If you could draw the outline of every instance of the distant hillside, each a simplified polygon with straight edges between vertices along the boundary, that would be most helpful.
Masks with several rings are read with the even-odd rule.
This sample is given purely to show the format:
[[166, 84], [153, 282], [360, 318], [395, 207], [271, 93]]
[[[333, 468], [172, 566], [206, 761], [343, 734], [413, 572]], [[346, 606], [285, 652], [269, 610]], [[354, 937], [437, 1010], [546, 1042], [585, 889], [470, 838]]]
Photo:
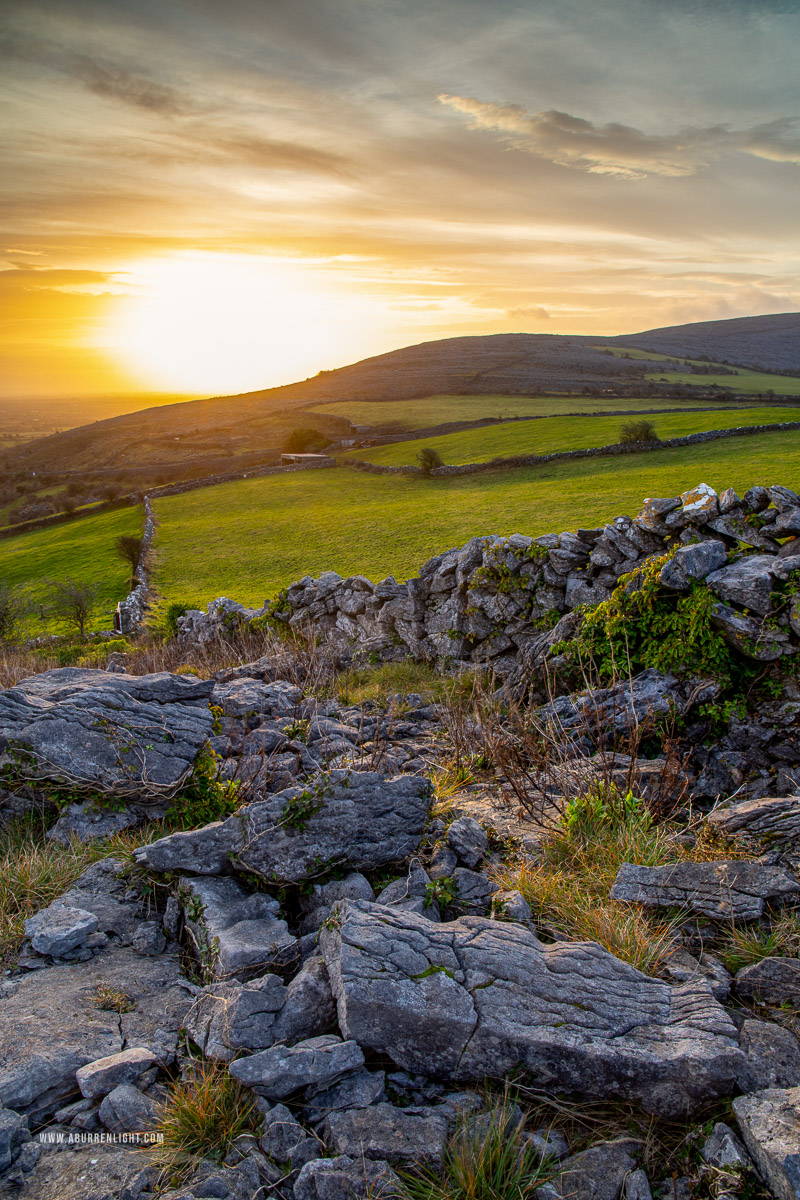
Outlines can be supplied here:
[[444, 339], [396, 350], [287, 386], [233, 396], [216, 397], [143, 410], [50, 436], [17, 448], [5, 469], [82, 470], [164, 463], [199, 456], [225, 456], [278, 449], [292, 425], [320, 423], [324, 419], [297, 411], [334, 400], [393, 401], [442, 393], [528, 395], [557, 392], [574, 393], [619, 387], [625, 395], [670, 394], [667, 385], [647, 384], [644, 376], [663, 371], [664, 362], [617, 357], [604, 347], [633, 346], [689, 358], [702, 354], [713, 360], [797, 370], [800, 375], [800, 313], [685, 326], [614, 338], [571, 337], [535, 334], [505, 334]]
[[607, 339], [611, 343], [629, 346], [642, 350], [694, 359], [705, 357], [714, 362], [727, 362], [769, 371], [790, 371], [800, 373], [800, 313], [786, 313], [688, 324], [651, 330], [630, 336]]

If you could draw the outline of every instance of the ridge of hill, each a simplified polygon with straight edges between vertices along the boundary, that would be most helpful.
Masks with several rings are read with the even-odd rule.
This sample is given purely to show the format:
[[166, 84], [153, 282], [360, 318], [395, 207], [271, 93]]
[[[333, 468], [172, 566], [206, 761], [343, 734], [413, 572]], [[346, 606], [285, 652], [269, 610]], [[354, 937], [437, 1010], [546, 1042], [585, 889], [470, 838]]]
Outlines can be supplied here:
[[[800, 370], [800, 314], [781, 314], [670, 328], [611, 338], [518, 333], [449, 338], [401, 348], [289, 385], [231, 396], [215, 397], [141, 410], [74, 429], [16, 447], [6, 469], [64, 470], [111, 469], [144, 462], [169, 464], [184, 456], [228, 456], [255, 451], [276, 451], [296, 421], [300, 410], [342, 400], [392, 401], [445, 393], [525, 395], [553, 392], [576, 393], [614, 387], [628, 394], [671, 394], [675, 385], [649, 382], [646, 378], [665, 370], [663, 359], [619, 358], [618, 347], [645, 345], [656, 354], [671, 353], [688, 359], [700, 352], [715, 362], [723, 358], [728, 362]], [[319, 426], [336, 419], [315, 414], [304, 422]]]

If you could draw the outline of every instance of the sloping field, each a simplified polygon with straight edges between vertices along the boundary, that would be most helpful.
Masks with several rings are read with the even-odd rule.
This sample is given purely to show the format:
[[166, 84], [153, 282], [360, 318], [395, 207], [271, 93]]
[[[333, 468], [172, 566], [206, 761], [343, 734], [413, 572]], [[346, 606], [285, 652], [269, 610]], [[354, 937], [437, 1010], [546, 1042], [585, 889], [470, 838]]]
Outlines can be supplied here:
[[[436, 449], [446, 464], [455, 465], [489, 461], [495, 457], [531, 454], [542, 454], [611, 444], [618, 441], [622, 427], [635, 417], [556, 417], [533, 421], [523, 421], [448, 434], [440, 436], [353, 451], [346, 456], [386, 465], [414, 465], [422, 445]], [[800, 420], [800, 408], [765, 407], [713, 412], [655, 414], [647, 418], [654, 426], [659, 437], [665, 439], [707, 430], [723, 429], [743, 425], [756, 425]]]
[[24, 627], [31, 637], [46, 629], [50, 632], [64, 632], [57, 622], [41, 618], [39, 607], [47, 605], [50, 595], [49, 581], [60, 581], [70, 578], [81, 584], [97, 584], [96, 615], [89, 625], [90, 629], [111, 629], [115, 604], [127, 593], [130, 570], [115, 553], [114, 542], [120, 534], [141, 534], [143, 512], [138, 508], [127, 508], [0, 540], [0, 578], [12, 587], [24, 587], [35, 608]]
[[[393, 422], [406, 429], [413, 430], [450, 422], [519, 416], [541, 416], [601, 412], [693, 407], [710, 402], [690, 399], [592, 397], [576, 396], [554, 397], [521, 397], [493, 394], [471, 396], [445, 394], [416, 399], [387, 402], [347, 401], [314, 406], [309, 412], [345, 417], [357, 424], [376, 426]], [[729, 403], [737, 404], [735, 397]]]
[[523, 532], [535, 535], [600, 522], [625, 512], [635, 516], [644, 496], [672, 496], [702, 480], [719, 489], [732, 485], [741, 492], [756, 483], [779, 483], [800, 488], [800, 431], [763, 435], [617, 458], [572, 461], [474, 476], [434, 479], [361, 475], [343, 468], [242, 481], [156, 500], [155, 509], [161, 522], [156, 541], [156, 583], [167, 600], [200, 603], [222, 594], [256, 606], [295, 579], [333, 569], [345, 576], [360, 572], [376, 580], [393, 572], [399, 579], [415, 573], [429, 556], [465, 542], [474, 534]]
[[800, 378], [752, 371], [739, 371], [735, 374], [703, 374], [666, 371], [661, 373], [645, 375], [647, 379], [653, 381], [665, 380], [676, 385], [689, 385], [699, 387], [719, 387], [727, 389], [734, 393], [756, 394], [771, 391], [782, 395], [800, 396]]

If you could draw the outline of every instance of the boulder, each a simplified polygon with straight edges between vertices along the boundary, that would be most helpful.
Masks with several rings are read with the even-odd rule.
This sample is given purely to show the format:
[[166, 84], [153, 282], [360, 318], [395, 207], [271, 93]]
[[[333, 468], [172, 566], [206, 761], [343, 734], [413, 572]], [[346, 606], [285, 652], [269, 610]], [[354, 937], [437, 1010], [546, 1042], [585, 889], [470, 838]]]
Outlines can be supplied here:
[[246, 1086], [270, 1100], [282, 1100], [302, 1088], [311, 1087], [318, 1089], [326, 1088], [343, 1075], [364, 1068], [364, 1056], [358, 1044], [351, 1040], [344, 1041], [335, 1035], [326, 1035], [304, 1041], [292, 1047], [278, 1046], [232, 1062], [229, 1068], [231, 1075]]
[[733, 1109], [744, 1143], [762, 1178], [778, 1200], [797, 1200], [800, 1196], [800, 1087], [785, 1089], [769, 1089], [736, 1098], [733, 1102]]
[[740, 1140], [732, 1129], [724, 1123], [717, 1122], [701, 1148], [701, 1155], [706, 1163], [721, 1170], [728, 1170], [732, 1169], [740, 1171], [748, 1170], [752, 1165], [750, 1158]]
[[787, 1088], [800, 1085], [800, 1046], [794, 1035], [787, 1029], [773, 1022], [748, 1018], [743, 1021], [740, 1033], [740, 1044], [748, 1059], [749, 1073], [739, 1079], [742, 1091], [747, 1092], [773, 1087]]
[[92, 913], [79, 908], [67, 907], [60, 903], [54, 903], [25, 920], [25, 934], [30, 938], [33, 949], [39, 954], [59, 957], [83, 945], [99, 928], [98, 918]]
[[113, 1133], [144, 1132], [156, 1127], [159, 1117], [159, 1109], [152, 1099], [144, 1094], [136, 1087], [128, 1082], [117, 1086], [105, 1096], [100, 1106], [98, 1115], [103, 1126]]
[[436, 1079], [464, 1081], [500, 1078], [522, 1066], [538, 1090], [564, 1091], [599, 1099], [614, 1097], [639, 1101], [649, 1110], [665, 1116], [691, 1111], [712, 1098], [729, 1094], [746, 1065], [735, 1027], [703, 982], [674, 987], [646, 976], [593, 943], [542, 944], [528, 928], [472, 916], [436, 925], [414, 914], [358, 900], [340, 908], [341, 928], [322, 929], [321, 944], [337, 1003], [341, 1032], [362, 1046], [389, 1056], [398, 1066]]
[[334, 1111], [366, 1108], [384, 1098], [385, 1082], [385, 1075], [383, 1071], [374, 1072], [363, 1070], [345, 1076], [341, 1081], [315, 1094], [306, 1106], [305, 1115], [308, 1120], [313, 1123], [323, 1119]]
[[338, 866], [351, 866], [361, 870], [373, 870], [411, 855], [419, 845], [428, 809], [429, 781], [417, 776], [398, 776], [388, 779], [373, 771], [358, 772], [345, 769], [319, 775], [304, 787], [292, 787], [245, 807], [228, 819], [189, 833], [176, 833], [135, 851], [136, 860], [155, 870], [187, 870], [214, 875], [225, 869], [234, 856], [239, 868], [253, 872], [275, 884], [298, 883]]
[[297, 940], [289, 933], [286, 922], [279, 916], [280, 906], [278, 901], [266, 893], [247, 892], [230, 877], [181, 880], [179, 895], [184, 910], [186, 925], [205, 972], [219, 978], [242, 978], [288, 964], [297, 957]]
[[367, 1107], [332, 1112], [325, 1121], [323, 1135], [327, 1145], [337, 1154], [387, 1161], [392, 1164], [410, 1167], [422, 1164], [434, 1167], [441, 1166], [448, 1129], [447, 1117], [431, 1108], [416, 1110], [402, 1109], [386, 1102]]
[[707, 585], [725, 602], [738, 605], [760, 615], [766, 615], [771, 609], [771, 593], [774, 579], [776, 559], [769, 555], [748, 555], [706, 576]]
[[736, 993], [743, 998], [770, 1005], [777, 1006], [787, 1004], [796, 1009], [800, 1008], [800, 960], [795, 958], [767, 957], [758, 962], [753, 963], [739, 971], [735, 978]]
[[18, 1156], [21, 1147], [31, 1139], [27, 1121], [23, 1116], [16, 1112], [6, 1108], [0, 1107], [0, 1171], [6, 1170]]
[[559, 1172], [554, 1180], [536, 1189], [536, 1200], [618, 1200], [625, 1180], [635, 1169], [638, 1155], [641, 1150], [641, 1143], [632, 1138], [621, 1138], [611, 1142], [601, 1143], [566, 1159], [561, 1163]]
[[755, 920], [762, 916], [770, 905], [792, 901], [800, 892], [800, 886], [791, 874], [782, 868], [744, 860], [693, 862], [685, 861], [654, 867], [625, 863], [620, 868], [611, 891], [612, 899], [649, 906], [683, 908], [719, 920]]
[[119, 1085], [132, 1083], [157, 1063], [157, 1057], [146, 1047], [135, 1047], [94, 1061], [78, 1069], [76, 1079], [83, 1097], [92, 1100], [105, 1096]]
[[191, 676], [162, 673], [138, 676], [70, 667], [44, 672], [0, 693], [0, 754], [28, 780], [66, 778], [95, 791], [144, 798], [150, 793], [172, 793], [191, 770], [197, 754], [211, 733], [213, 719], [207, 704], [213, 684]]
[[713, 540], [679, 548], [663, 567], [660, 573], [660, 581], [673, 590], [688, 591], [693, 581], [704, 579], [708, 575], [724, 566], [727, 561], [727, 548], [723, 542]]
[[358, 1155], [355, 1159], [343, 1156], [309, 1162], [299, 1173], [293, 1187], [294, 1200], [390, 1200], [397, 1196], [400, 1185], [398, 1177], [387, 1162], [369, 1160]]
[[81, 804], [71, 804], [64, 809], [56, 822], [47, 832], [47, 838], [60, 844], [67, 846], [75, 839], [82, 842], [88, 842], [96, 839], [109, 837], [141, 822], [141, 816], [128, 810], [117, 811], [107, 808], [99, 807], [88, 801]]
[[453, 821], [447, 830], [447, 845], [468, 868], [474, 868], [487, 855], [489, 847], [488, 838], [485, 830], [481, 824], [473, 818], [466, 816]]
[[241, 1049], [258, 1050], [269, 1048], [277, 1040], [273, 1031], [277, 1015], [285, 1002], [287, 990], [281, 979], [275, 974], [267, 974], [260, 978], [244, 984], [233, 982], [214, 982], [200, 992], [185, 1018], [184, 1027], [189, 1036], [206, 1057], [219, 1061], [231, 1061]]

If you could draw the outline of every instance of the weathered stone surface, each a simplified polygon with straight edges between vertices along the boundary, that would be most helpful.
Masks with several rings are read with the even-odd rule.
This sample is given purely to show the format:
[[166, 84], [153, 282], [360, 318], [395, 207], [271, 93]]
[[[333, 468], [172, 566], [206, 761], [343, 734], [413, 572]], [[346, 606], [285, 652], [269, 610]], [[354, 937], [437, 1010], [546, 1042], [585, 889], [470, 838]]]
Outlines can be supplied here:
[[538, 1200], [618, 1200], [626, 1176], [634, 1170], [641, 1145], [638, 1141], [628, 1138], [620, 1138], [613, 1142], [601, 1143], [564, 1160], [557, 1178], [534, 1191]]
[[100, 1106], [98, 1115], [103, 1126], [113, 1133], [142, 1132], [153, 1129], [157, 1124], [159, 1117], [158, 1107], [151, 1099], [130, 1083], [124, 1083], [117, 1086], [105, 1096]]
[[99, 929], [99, 919], [92, 913], [78, 908], [66, 907], [59, 903], [55, 903], [25, 920], [25, 934], [30, 938], [33, 949], [38, 953], [44, 955], [61, 956], [85, 943], [88, 937]]
[[94, 839], [108, 837], [140, 823], [142, 817], [128, 810], [116, 811], [106, 808], [99, 808], [88, 801], [82, 804], [72, 804], [67, 806], [47, 834], [48, 839], [63, 845], [69, 845], [72, 840], [87, 842]]
[[777, 957], [767, 957], [740, 970], [735, 977], [736, 992], [740, 997], [775, 1006], [787, 1003], [796, 1008], [800, 1008], [800, 959]]
[[294, 1183], [293, 1192], [295, 1200], [358, 1200], [390, 1198], [396, 1196], [400, 1185], [397, 1176], [386, 1161], [374, 1161], [364, 1158], [352, 1159], [344, 1155], [334, 1158], [314, 1161], [303, 1167]]
[[655, 715], [673, 713], [684, 715], [691, 705], [713, 699], [720, 688], [709, 680], [707, 686], [690, 685], [678, 681], [676, 677], [651, 668], [628, 680], [624, 680], [612, 687], [586, 690], [571, 696], [562, 696], [537, 710], [537, 719], [557, 732], [578, 735], [588, 732], [609, 737], [614, 733], [624, 733]]
[[245, 977], [289, 963], [297, 957], [296, 939], [288, 932], [287, 924], [279, 915], [280, 903], [268, 894], [247, 892], [230, 877], [186, 879], [181, 882], [179, 896], [184, 909], [187, 927], [204, 967], [219, 978]]
[[646, 867], [626, 863], [621, 866], [611, 891], [612, 899], [653, 907], [683, 907], [715, 919], [755, 920], [762, 916], [768, 905], [790, 901], [800, 893], [800, 886], [790, 873], [781, 868], [743, 860], [696, 862], [684, 861], [657, 867]]
[[[75, 1071], [89, 1063], [123, 1050], [124, 1044], [147, 1047], [166, 1065], [174, 1055], [179, 1030], [190, 999], [177, 956], [167, 954], [154, 958], [143, 958], [128, 948], [110, 946], [88, 962], [50, 967], [19, 979], [15, 991], [0, 998], [0, 1104], [30, 1115], [37, 1124], [79, 1094]], [[131, 1011], [120, 1014], [95, 1007], [95, 998], [99, 985], [126, 993], [133, 1006]]]
[[333, 1111], [366, 1108], [384, 1098], [385, 1080], [385, 1073], [363, 1070], [348, 1075], [339, 1082], [315, 1094], [306, 1106], [305, 1113], [307, 1119], [313, 1123], [321, 1120]]
[[157, 1057], [146, 1047], [135, 1047], [101, 1058], [78, 1069], [76, 1079], [82, 1095], [88, 1099], [96, 1099], [106, 1095], [119, 1085], [132, 1083], [157, 1063]]
[[638, 1169], [629, 1173], [623, 1181], [622, 1194], [624, 1200], [652, 1200], [652, 1193], [648, 1178], [643, 1170]]
[[364, 1056], [358, 1044], [351, 1040], [344, 1041], [335, 1035], [325, 1035], [302, 1042], [292, 1047], [277, 1046], [231, 1063], [229, 1070], [235, 1078], [269, 1100], [282, 1100], [301, 1088], [312, 1086], [319, 1089], [323, 1089], [348, 1072], [358, 1070], [364, 1066]]
[[473, 818], [466, 816], [453, 821], [447, 830], [447, 845], [468, 868], [475, 868], [488, 852], [488, 838], [486, 832], [477, 820]]
[[136, 676], [70, 667], [42, 673], [0, 693], [0, 755], [15, 746], [32, 757], [24, 766], [24, 773], [32, 778], [67, 777], [101, 792], [121, 791], [131, 795], [174, 790], [191, 769], [198, 752], [210, 734], [213, 719], [207, 705], [213, 684], [195, 678], [164, 673]]
[[741, 1091], [748, 1092], [774, 1087], [786, 1088], [800, 1085], [800, 1045], [794, 1035], [787, 1029], [777, 1023], [748, 1018], [743, 1022], [740, 1034], [740, 1044], [748, 1060], [748, 1072], [740, 1078]]
[[284, 1005], [277, 1016], [272, 1032], [276, 1041], [292, 1041], [306, 1040], [327, 1033], [335, 1027], [336, 1008], [325, 963], [321, 956], [315, 955], [307, 959], [300, 970], [289, 983]]
[[30, 1140], [30, 1133], [26, 1119], [18, 1113], [5, 1108], [0, 1108], [0, 1171], [6, 1170], [16, 1158], [22, 1145]]
[[530, 905], [519, 890], [514, 889], [506, 891], [497, 891], [492, 898], [493, 912], [497, 917], [508, 920], [525, 922], [530, 921], [532, 915]]
[[217, 873], [224, 869], [229, 857], [235, 854], [238, 865], [276, 883], [300, 882], [336, 865], [351, 865], [361, 870], [374, 869], [413, 853], [419, 844], [428, 808], [429, 781], [416, 776], [398, 776], [388, 779], [373, 771], [334, 770], [303, 787], [292, 787], [248, 806], [224, 822], [189, 833], [174, 834], [135, 851], [137, 860], [157, 870], [187, 869], [201, 873]]
[[670, 560], [665, 564], [660, 573], [660, 579], [667, 587], [682, 591], [689, 589], [693, 581], [703, 579], [712, 572], [720, 569], [727, 562], [727, 548], [723, 542], [713, 540], [679, 548]]
[[718, 496], [714, 489], [703, 482], [681, 494], [682, 510], [683, 516], [693, 523], [699, 523], [716, 515], [719, 511]]
[[673, 983], [682, 983], [703, 981], [707, 983], [716, 999], [723, 1002], [727, 999], [731, 988], [732, 978], [721, 961], [712, 955], [702, 951], [698, 959], [682, 947], [676, 947], [668, 956], [662, 966], [662, 974]]
[[708, 821], [712, 828], [729, 835], [743, 832], [762, 841], [767, 845], [791, 848], [800, 847], [800, 796], [777, 797], [766, 797], [744, 801], [734, 805], [716, 810], [709, 814]]
[[497, 885], [490, 881], [485, 874], [458, 867], [454, 871], [452, 877], [455, 885], [457, 897], [456, 903], [458, 908], [466, 912], [482, 912], [487, 909], [492, 897], [498, 890]]
[[707, 584], [723, 601], [739, 605], [761, 615], [765, 615], [770, 611], [772, 590], [776, 559], [768, 555], [750, 555], [741, 558], [731, 564], [709, 574], [706, 578]]
[[34, 1143], [40, 1155], [31, 1173], [11, 1194], [21, 1200], [117, 1200], [138, 1200], [144, 1187], [138, 1188], [131, 1182], [142, 1175], [142, 1147], [127, 1147], [123, 1145], [79, 1144], [66, 1148]]
[[216, 982], [205, 987], [197, 997], [186, 1015], [184, 1027], [193, 1041], [207, 1057], [219, 1061], [230, 1061], [241, 1049], [256, 1050], [269, 1048], [277, 1040], [273, 1031], [277, 1015], [284, 1004], [288, 989], [277, 975], [267, 974], [262, 977], [244, 984], [233, 982]]
[[312, 1139], [286, 1106], [278, 1104], [265, 1115], [259, 1145], [263, 1152], [278, 1163], [284, 1163], [290, 1160], [304, 1143], [311, 1143], [314, 1149], [305, 1161], [320, 1157], [321, 1149], [316, 1139]]
[[255, 714], [271, 717], [287, 716], [295, 713], [303, 698], [301, 688], [284, 680], [266, 683], [258, 679], [245, 676], [214, 685], [210, 700], [213, 706], [220, 707], [225, 716], [239, 718]]
[[759, 1173], [778, 1200], [797, 1200], [800, 1195], [800, 1087], [786, 1089], [769, 1089], [736, 1098], [733, 1102], [733, 1109], [746, 1147], [756, 1164]]
[[386, 1102], [364, 1108], [333, 1112], [325, 1121], [323, 1133], [326, 1143], [337, 1153], [352, 1157], [387, 1161], [395, 1165], [411, 1166], [417, 1164], [436, 1166], [441, 1163], [448, 1130], [447, 1117], [433, 1109], [413, 1110], [400, 1109]]
[[542, 945], [532, 932], [520, 926], [471, 916], [437, 926], [416, 915], [364, 902], [348, 902], [343, 908], [341, 929], [324, 929], [320, 938], [345, 1036], [388, 1056], [400, 1067], [439, 1079], [470, 1080], [502, 1076], [522, 1065], [537, 1088], [639, 1100], [651, 1111], [670, 1114], [691, 1110], [713, 1096], [728, 1095], [746, 1064], [734, 1026], [703, 983], [674, 988], [645, 976], [593, 943]]

